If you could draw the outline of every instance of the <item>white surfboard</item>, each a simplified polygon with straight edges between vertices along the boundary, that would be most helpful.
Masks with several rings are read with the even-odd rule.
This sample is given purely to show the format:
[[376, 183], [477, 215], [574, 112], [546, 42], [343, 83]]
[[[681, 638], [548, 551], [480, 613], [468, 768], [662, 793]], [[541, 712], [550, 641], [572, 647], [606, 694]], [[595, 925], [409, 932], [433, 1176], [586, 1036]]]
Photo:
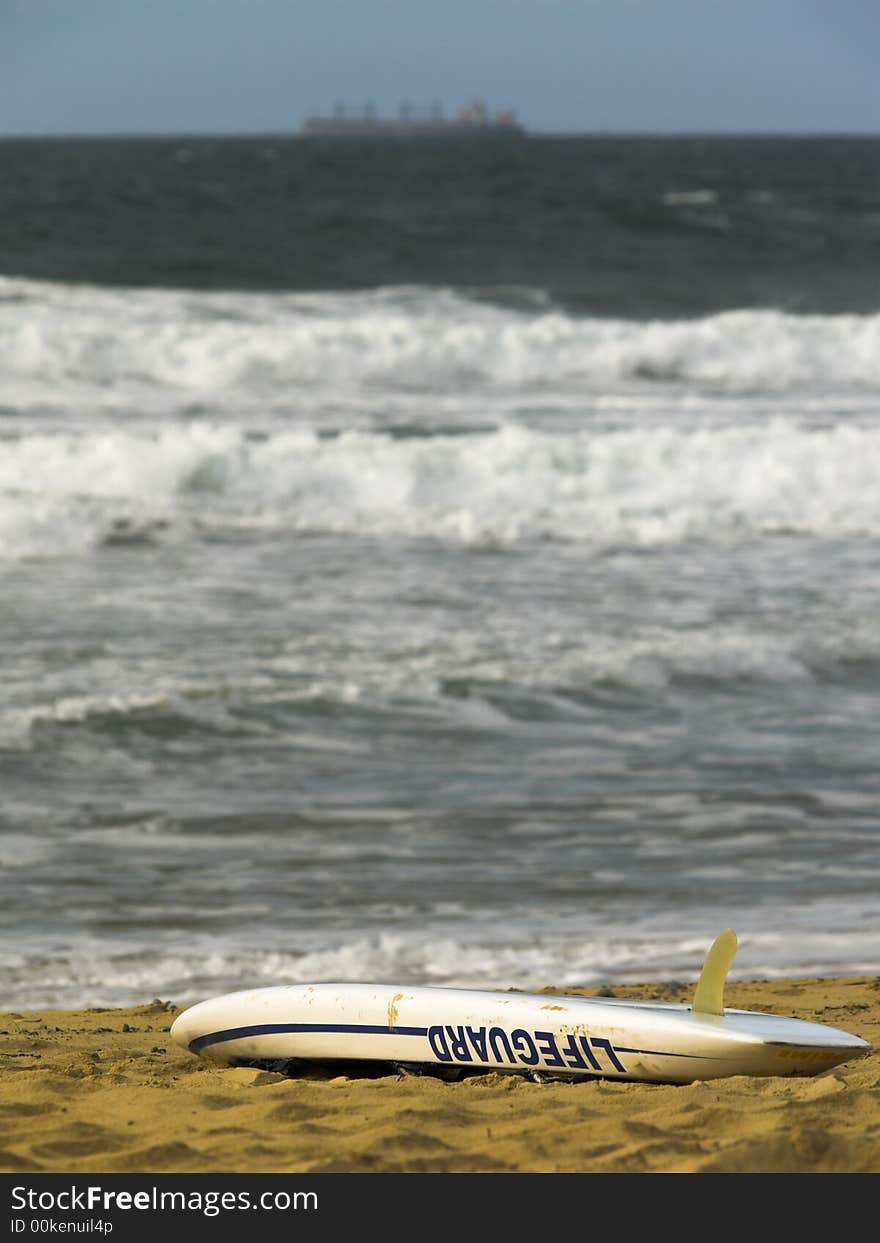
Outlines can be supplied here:
[[180, 1014], [171, 1027], [172, 1039], [194, 1054], [232, 1065], [259, 1065], [288, 1070], [297, 1063], [388, 1063], [400, 1069], [455, 1077], [466, 1073], [498, 1071], [526, 1074], [534, 1078], [610, 1078], [679, 1084], [735, 1075], [812, 1075], [871, 1051], [869, 1043], [855, 1035], [821, 1024], [759, 1012], [723, 1008], [723, 985], [737, 944], [734, 933], [721, 933], [710, 950], [692, 1004], [453, 988], [361, 983], [317, 983], [264, 987], [236, 992], [197, 1003]]

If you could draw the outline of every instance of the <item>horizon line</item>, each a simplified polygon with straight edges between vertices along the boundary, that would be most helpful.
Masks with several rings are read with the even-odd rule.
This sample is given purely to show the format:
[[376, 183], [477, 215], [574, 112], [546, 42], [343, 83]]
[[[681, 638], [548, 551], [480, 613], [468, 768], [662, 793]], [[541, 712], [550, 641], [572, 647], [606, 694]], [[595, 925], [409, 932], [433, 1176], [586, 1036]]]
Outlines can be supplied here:
[[[524, 140], [548, 138], [555, 139], [575, 138], [580, 139], [651, 139], [732, 138], [755, 139], [809, 139], [814, 138], [873, 139], [880, 138], [880, 129], [750, 129], [746, 128], [654, 129], [639, 128], [627, 129], [604, 128], [588, 129], [529, 129], [522, 126], [509, 136]], [[93, 130], [0, 132], [0, 141], [135, 140], [185, 139], [198, 140], [225, 139], [265, 139], [314, 142], [322, 136], [298, 130], [255, 129], [251, 130], [145, 129], [141, 130], [97, 131]], [[418, 141], [418, 135], [412, 135], [410, 140]]]

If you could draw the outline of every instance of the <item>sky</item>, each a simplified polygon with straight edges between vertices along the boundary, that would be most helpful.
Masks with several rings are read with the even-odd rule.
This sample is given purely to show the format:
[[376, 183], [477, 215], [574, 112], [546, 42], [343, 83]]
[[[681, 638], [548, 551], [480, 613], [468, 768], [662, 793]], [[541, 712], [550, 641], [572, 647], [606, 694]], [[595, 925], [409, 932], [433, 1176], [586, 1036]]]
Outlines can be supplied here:
[[378, 115], [397, 116], [403, 103], [428, 110], [436, 100], [446, 116], [478, 98], [492, 111], [511, 108], [529, 132], [543, 133], [880, 133], [880, 0], [91, 0], [89, 0], [0, 0], [0, 136], [97, 134], [296, 134], [311, 114], [330, 114], [338, 100], [355, 110], [371, 103]]

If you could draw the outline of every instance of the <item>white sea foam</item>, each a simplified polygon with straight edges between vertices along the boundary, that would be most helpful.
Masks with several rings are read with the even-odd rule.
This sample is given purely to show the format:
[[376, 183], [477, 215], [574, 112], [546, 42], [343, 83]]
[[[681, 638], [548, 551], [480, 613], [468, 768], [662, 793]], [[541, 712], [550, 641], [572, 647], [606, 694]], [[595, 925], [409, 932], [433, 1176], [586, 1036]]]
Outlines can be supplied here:
[[[747, 931], [736, 967], [746, 975], [877, 970], [876, 900], [861, 848], [828, 864], [829, 817], [815, 815], [816, 853], [754, 844], [769, 889], [746, 910], [720, 910], [734, 855], [750, 858], [749, 834], [796, 824], [800, 846], [809, 840], [787, 792], [806, 778], [807, 795], [845, 789], [843, 821], [871, 822], [871, 691], [880, 657], [874, 542], [880, 534], [880, 316], [803, 317], [749, 309], [672, 324], [575, 318], [541, 303], [516, 311], [427, 288], [312, 295], [109, 290], [0, 279], [0, 555], [9, 605], [3, 639], [9, 674], [0, 725], [9, 786], [3, 804], [15, 881], [78, 861], [77, 886], [99, 852], [109, 867], [84, 887], [75, 925], [35, 888], [32, 934], [20, 922], [0, 961], [0, 989], [7, 1005], [122, 1004], [158, 995], [184, 1001], [238, 986], [336, 976], [515, 988], [679, 977], [696, 970], [719, 921]], [[398, 741], [414, 722], [442, 727], [417, 783], [432, 791], [452, 772], [451, 808], [508, 797], [489, 762], [505, 730], [516, 766], [530, 738], [528, 778], [538, 811], [519, 821], [546, 880], [559, 865], [539, 807], [577, 774], [627, 791], [605, 818], [645, 826], [630, 860], [635, 880], [674, 855], [668, 834], [698, 836], [717, 803], [680, 798], [680, 788], [709, 793], [712, 772], [749, 791], [722, 846], [693, 856], [706, 908], [684, 915], [655, 875], [656, 914], [640, 903], [640, 925], [579, 902], [570, 919], [550, 900], [511, 912], [391, 913], [388, 926], [409, 935], [373, 935], [384, 916], [357, 910], [327, 938], [313, 927], [267, 929], [263, 881], [230, 904], [230, 920], [210, 933], [181, 924], [171, 890], [135, 876], [130, 909], [155, 912], [163, 927], [132, 922], [114, 942], [120, 921], [108, 875], [128, 857], [215, 862], [227, 839], [222, 830], [179, 832], [181, 817], [324, 797], [357, 817], [393, 765], [417, 755]], [[340, 861], [355, 866], [353, 841], [299, 830], [283, 841], [288, 863], [309, 857], [315, 883], [337, 893]], [[651, 710], [604, 713], [594, 701], [609, 686], [636, 689]], [[493, 735], [466, 775], [445, 752], [449, 738], [482, 741], [477, 731]], [[804, 874], [818, 870], [837, 896], [800, 907]], [[270, 873], [280, 837], [254, 831], [247, 843]], [[229, 877], [218, 874], [202, 892], [226, 903]], [[383, 861], [401, 850], [401, 837], [376, 835]], [[617, 858], [600, 874], [612, 893], [620, 883]], [[713, 683], [732, 694], [717, 715]], [[45, 832], [46, 859], [27, 845]]]
[[551, 539], [599, 546], [657, 546], [685, 540], [720, 541], [780, 533], [834, 537], [880, 534], [880, 489], [876, 488], [880, 425], [804, 426], [786, 417], [721, 426], [675, 425], [600, 427], [555, 434], [511, 424], [478, 434], [399, 439], [381, 432], [351, 431], [327, 439], [308, 429], [270, 432], [255, 442], [239, 425], [206, 423], [26, 434], [6, 439], [0, 453], [0, 556], [61, 555], [101, 542], [185, 538], [194, 525], [231, 524], [259, 529], [441, 539], [467, 543], [514, 543], [520, 540]]
[[472, 301], [448, 291], [413, 288], [350, 293], [274, 294], [105, 289], [0, 278], [0, 348], [6, 373], [0, 403], [7, 411], [65, 408], [166, 412], [207, 403], [211, 409], [290, 410], [319, 398], [341, 401], [382, 391], [434, 393], [524, 391], [593, 393], [636, 383], [695, 385], [723, 393], [784, 392], [815, 388], [880, 389], [880, 315], [796, 316], [773, 310], [734, 310], [694, 320], [645, 322], [574, 317], [554, 309], [522, 311]]
[[[647, 545], [776, 530], [834, 535], [877, 532], [880, 508], [873, 467], [880, 448], [880, 316], [796, 317], [773, 311], [736, 311], [692, 321], [647, 323], [575, 318], [554, 310], [510, 310], [431, 289], [391, 289], [359, 293], [263, 294], [101, 289], [0, 278], [0, 347], [5, 362], [0, 397], [0, 555], [62, 555], [102, 542], [184, 538], [191, 522], [493, 542], [540, 538]], [[403, 437], [389, 434], [394, 423], [409, 429]]]
[[[660, 981], [695, 982], [712, 937], [725, 924], [743, 930], [730, 979], [857, 974], [874, 972], [880, 951], [876, 930], [864, 909], [854, 910], [837, 933], [816, 931], [817, 911], [794, 906], [777, 909], [774, 929], [757, 926], [753, 911], [691, 911], [686, 929], [670, 917], [644, 918], [639, 926], [582, 928], [579, 934], [523, 926], [521, 938], [498, 944], [476, 936], [465, 939], [428, 932], [349, 937], [301, 953], [268, 948], [250, 948], [227, 937], [198, 938], [183, 951], [180, 946], [82, 940], [72, 953], [57, 946], [23, 946], [0, 956], [0, 986], [7, 1008], [34, 1009], [46, 1006], [113, 1006], [142, 1004], [157, 996], [181, 1005], [234, 989], [323, 980], [394, 982], [451, 987], [535, 989], [593, 987], [603, 984]], [[775, 929], [786, 926], [786, 937]]]

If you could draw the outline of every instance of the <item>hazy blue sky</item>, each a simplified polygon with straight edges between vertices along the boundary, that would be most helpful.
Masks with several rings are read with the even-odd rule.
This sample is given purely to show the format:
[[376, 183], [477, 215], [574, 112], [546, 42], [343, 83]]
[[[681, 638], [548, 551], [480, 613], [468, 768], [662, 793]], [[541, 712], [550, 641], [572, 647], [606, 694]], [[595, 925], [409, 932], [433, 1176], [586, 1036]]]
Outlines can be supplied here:
[[336, 99], [360, 106], [370, 99], [381, 114], [396, 115], [403, 99], [426, 107], [437, 99], [448, 114], [478, 96], [492, 109], [513, 108], [529, 130], [549, 132], [588, 131], [880, 132], [880, 0], [435, 0], [90, 0], [0, 0], [0, 134], [48, 133], [297, 132], [310, 112], [331, 112]]

